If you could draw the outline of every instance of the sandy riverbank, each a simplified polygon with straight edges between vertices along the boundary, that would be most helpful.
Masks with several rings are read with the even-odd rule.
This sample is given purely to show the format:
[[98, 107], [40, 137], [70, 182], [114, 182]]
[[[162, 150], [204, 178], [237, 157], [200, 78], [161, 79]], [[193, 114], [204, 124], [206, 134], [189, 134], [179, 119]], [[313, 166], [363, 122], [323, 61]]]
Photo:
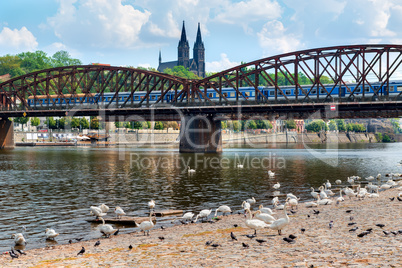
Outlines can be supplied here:
[[[389, 197], [396, 197], [401, 190], [391, 189], [380, 193], [380, 198], [367, 198], [361, 201], [347, 199], [339, 205], [322, 206], [317, 209], [321, 212], [317, 215], [313, 215], [313, 209], [300, 204], [297, 213], [290, 215], [290, 223], [283, 231], [280, 237], [275, 230], [265, 229], [258, 232], [257, 238], [267, 240], [260, 246], [255, 238], [251, 240], [244, 235], [254, 233], [244, 225], [244, 215], [233, 215], [225, 217], [214, 223], [179, 225], [162, 230], [160, 228], [151, 230], [149, 238], [138, 232], [115, 236], [110, 239], [100, 238], [100, 247], [93, 247], [96, 240], [31, 250], [19, 258], [12, 261], [10, 255], [1, 255], [0, 260], [0, 267], [153, 267], [157, 266], [166, 267], [172, 266], [177, 267], [308, 267], [380, 267], [402, 267], [402, 234], [394, 235], [385, 235], [383, 231], [395, 231], [402, 230], [402, 202], [396, 200], [390, 201]], [[296, 243], [290, 245], [282, 239], [290, 234], [297, 235]], [[369, 228], [373, 228], [372, 233], [360, 238], [356, 235]], [[210, 240], [222, 246], [216, 248], [205, 246], [205, 242]], [[82, 246], [87, 250], [83, 256], [76, 257]], [[238, 241], [231, 241], [230, 231], [237, 235]], [[328, 223], [334, 220], [334, 227], [329, 230]], [[355, 232], [347, 231], [355, 226], [360, 228]], [[386, 225], [383, 229], [376, 226], [379, 222]], [[283, 217], [283, 211], [278, 211], [277, 217]], [[243, 248], [242, 242], [248, 243], [249, 248]], [[348, 226], [349, 222], [356, 222], [354, 226]], [[160, 236], [165, 237], [163, 241], [158, 240]], [[303, 235], [300, 228], [306, 228]], [[129, 244], [134, 247], [129, 250]], [[345, 212], [352, 209], [350, 213]]]

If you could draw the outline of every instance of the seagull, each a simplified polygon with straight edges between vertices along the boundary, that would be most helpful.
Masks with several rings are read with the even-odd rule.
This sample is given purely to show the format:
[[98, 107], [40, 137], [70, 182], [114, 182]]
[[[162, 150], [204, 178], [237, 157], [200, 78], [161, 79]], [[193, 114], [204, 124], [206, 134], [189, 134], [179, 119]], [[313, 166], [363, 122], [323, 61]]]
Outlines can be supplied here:
[[256, 240], [260, 245], [265, 242], [266, 242], [266, 240], [260, 239], [256, 239]]
[[96, 247], [100, 245], [100, 241], [98, 240], [94, 245], [94, 247]]
[[230, 235], [232, 239], [232, 240], [236, 240], [237, 241], [238, 240], [234, 234], [233, 233], [232, 231], [230, 234]]
[[249, 245], [243, 242], [242, 243], [243, 248], [249, 248]]
[[85, 249], [83, 246], [82, 249], [78, 252], [77, 257], [79, 255], [83, 255], [85, 253]]

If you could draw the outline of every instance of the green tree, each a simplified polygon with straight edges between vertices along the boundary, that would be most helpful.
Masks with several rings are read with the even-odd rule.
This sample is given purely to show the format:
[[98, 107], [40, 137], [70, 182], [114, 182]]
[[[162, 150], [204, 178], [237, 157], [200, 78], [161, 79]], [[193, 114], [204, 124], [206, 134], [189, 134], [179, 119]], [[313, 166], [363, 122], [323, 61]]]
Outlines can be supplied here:
[[31, 118], [31, 125], [33, 126], [37, 126], [35, 127], [39, 126], [40, 122], [40, 119], [38, 117], [35, 117]]
[[247, 120], [246, 122], [245, 120], [244, 129], [257, 129], [257, 125], [255, 121], [253, 120]]
[[24, 52], [17, 55], [21, 60], [21, 68], [27, 73], [28, 73], [39, 70], [47, 69], [52, 67], [50, 58], [48, 58], [46, 53], [42, 51], [39, 50], [35, 52]]
[[6, 55], [1, 57], [0, 58], [0, 75], [10, 74], [11, 78], [19, 76], [25, 74], [25, 73], [21, 68], [21, 60], [18, 56]]
[[233, 121], [233, 130], [237, 132], [241, 130], [241, 123], [240, 125], [239, 121]]
[[13, 121], [22, 125], [22, 128], [24, 128], [24, 125], [27, 124], [30, 118], [28, 117], [17, 117], [16, 119], [15, 117]]
[[222, 119], [221, 124], [221, 129], [227, 129], [228, 127], [227, 121], [223, 121]]
[[57, 51], [52, 57], [50, 61], [51, 65], [54, 67], [58, 67], [76, 65], [82, 65], [82, 63], [80, 60], [71, 58], [70, 54], [66, 51]]
[[90, 120], [90, 128], [93, 129], [100, 129], [100, 123], [98, 118], [96, 117], [92, 117]]
[[337, 125], [337, 128], [338, 130], [343, 132], [346, 131], [346, 125], [344, 119], [339, 119], [335, 120], [335, 121]]
[[79, 128], [80, 126], [80, 120], [79, 118], [73, 117], [71, 120], [71, 128]]
[[386, 134], [384, 133], [382, 140], [382, 142], [391, 142], [391, 138]]
[[337, 130], [337, 125], [335, 121], [334, 120], [330, 120], [329, 123], [329, 129], [330, 131], [334, 131]]
[[115, 121], [114, 124], [116, 128], [123, 128], [124, 126], [124, 122], [121, 122]]
[[296, 129], [297, 125], [296, 127], [296, 122], [293, 120], [286, 120], [286, 128], [289, 129]]
[[65, 129], [65, 128], [67, 124], [67, 122], [66, 118], [63, 117], [59, 119], [58, 122], [58, 128], [61, 129]]
[[272, 129], [272, 124], [267, 120], [255, 120], [257, 127], [257, 129]]
[[57, 128], [57, 124], [55, 119], [52, 117], [48, 117], [46, 120], [45, 124], [47, 125], [49, 129], [55, 129]]
[[324, 121], [322, 120], [316, 120], [306, 125], [306, 130], [308, 131], [315, 132], [319, 132], [323, 130], [328, 130], [328, 128]]
[[140, 121], [134, 121], [132, 122], [131, 123], [132, 128], [131, 126], [131, 128], [136, 129], [143, 129], [143, 123]]
[[187, 68], [186, 68], [183, 66], [176, 66], [172, 68], [174, 69], [166, 68], [163, 72], [167, 74], [176, 76], [189, 79], [199, 79], [199, 77], [192, 72]]
[[81, 129], [87, 129], [89, 128], [89, 124], [88, 120], [84, 117], [82, 117], [79, 122], [80, 122]]
[[365, 132], [366, 130], [365, 126], [362, 124], [357, 123], [353, 123], [352, 125], [353, 129], [353, 131], [358, 132]]
[[155, 124], [154, 129], [158, 130], [162, 130], [163, 128], [163, 123], [160, 121], [159, 121], [155, 122]]
[[355, 130], [353, 128], [353, 124], [352, 123], [348, 123], [346, 126], [346, 131], [348, 131], [349, 132]]

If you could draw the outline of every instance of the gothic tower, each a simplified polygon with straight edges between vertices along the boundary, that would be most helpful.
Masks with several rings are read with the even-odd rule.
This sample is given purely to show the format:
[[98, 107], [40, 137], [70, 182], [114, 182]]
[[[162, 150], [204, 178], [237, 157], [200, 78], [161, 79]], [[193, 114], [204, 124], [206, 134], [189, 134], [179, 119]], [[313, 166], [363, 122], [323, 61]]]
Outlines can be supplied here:
[[183, 20], [183, 25], [182, 29], [181, 38], [178, 45], [178, 65], [181, 65], [185, 67], [185, 68], [189, 68], [189, 44], [186, 35], [185, 26]]
[[194, 44], [193, 51], [193, 57], [195, 64], [196, 64], [198, 73], [196, 74], [200, 77], [205, 77], [205, 51], [204, 44], [201, 37], [200, 24], [201, 23], [198, 23], [198, 27], [196, 41]]

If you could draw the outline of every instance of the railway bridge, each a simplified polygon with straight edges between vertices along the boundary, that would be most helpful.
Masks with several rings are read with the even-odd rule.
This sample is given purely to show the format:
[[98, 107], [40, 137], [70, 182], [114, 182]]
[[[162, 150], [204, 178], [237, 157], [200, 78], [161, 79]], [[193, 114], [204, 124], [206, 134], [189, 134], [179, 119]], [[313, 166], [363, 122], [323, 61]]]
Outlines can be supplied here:
[[26, 116], [30, 117], [53, 116], [99, 116], [105, 121], [181, 121], [182, 125], [181, 129], [180, 152], [221, 152], [220, 120], [245, 120], [251, 118], [265, 119], [286, 118], [300, 119], [313, 118], [389, 118], [402, 116], [402, 45], [374, 45], [370, 44], [328, 47], [298, 51], [265, 58], [240, 65], [199, 80], [191, 80], [141, 69], [95, 65], [68, 66], [42, 70], [11, 79], [0, 84], [0, 148], [13, 147], [13, 126], [9, 118]]

